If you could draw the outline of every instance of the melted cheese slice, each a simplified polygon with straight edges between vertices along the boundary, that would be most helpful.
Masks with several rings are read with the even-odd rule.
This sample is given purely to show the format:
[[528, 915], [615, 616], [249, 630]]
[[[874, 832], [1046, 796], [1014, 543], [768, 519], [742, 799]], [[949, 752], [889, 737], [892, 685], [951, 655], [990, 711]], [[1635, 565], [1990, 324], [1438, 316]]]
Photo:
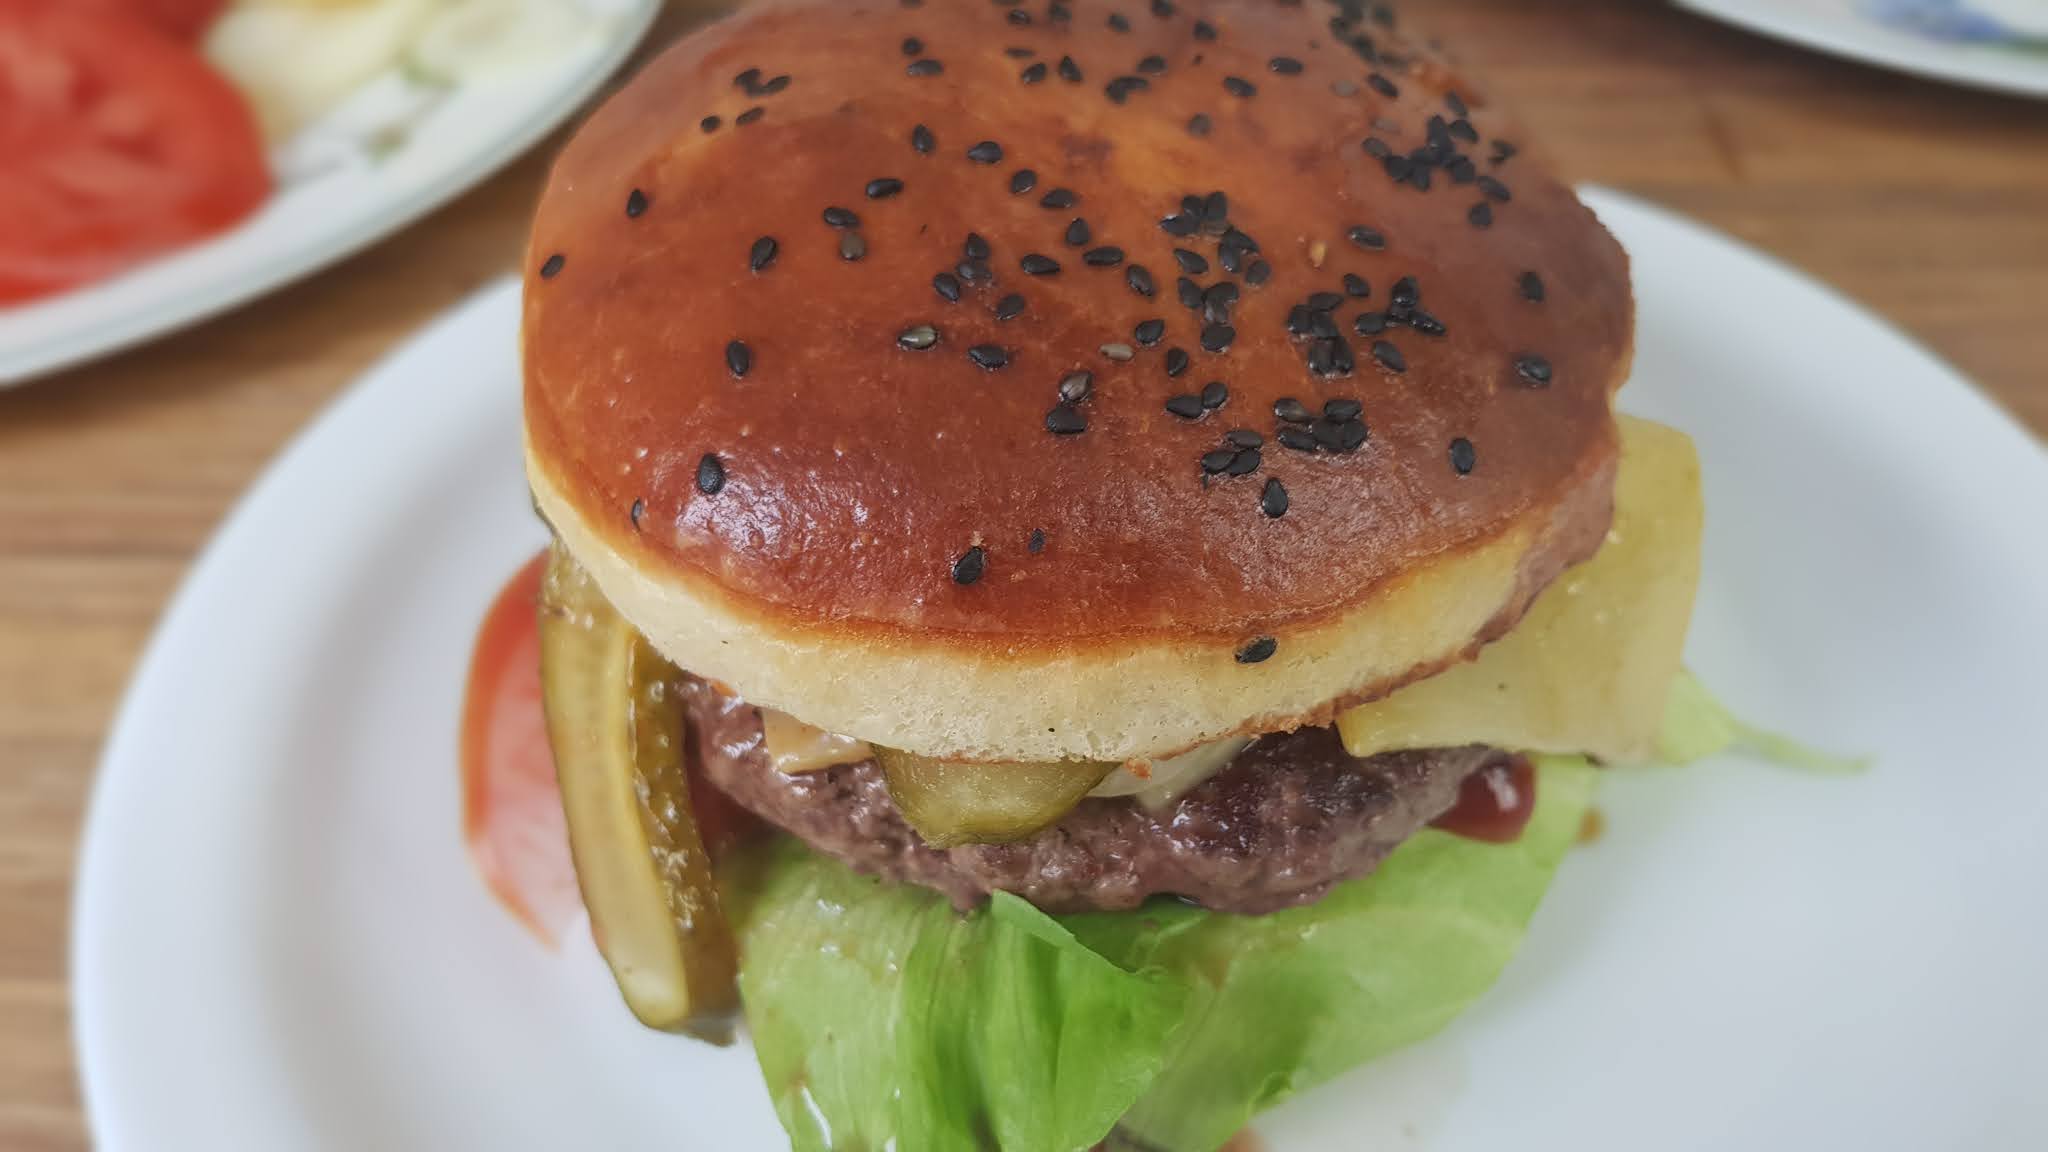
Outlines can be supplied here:
[[1539, 595], [1520, 625], [1472, 661], [1344, 713], [1338, 725], [1348, 752], [1360, 757], [1398, 750], [1479, 744], [1521, 751], [1591, 755], [1608, 761], [1639, 762], [1652, 758], [1670, 686], [1677, 675], [1698, 581], [1703, 514], [1698, 457], [1688, 436], [1666, 426], [1621, 416], [1622, 451], [1613, 524], [1603, 548], [1591, 559], [1565, 573]]

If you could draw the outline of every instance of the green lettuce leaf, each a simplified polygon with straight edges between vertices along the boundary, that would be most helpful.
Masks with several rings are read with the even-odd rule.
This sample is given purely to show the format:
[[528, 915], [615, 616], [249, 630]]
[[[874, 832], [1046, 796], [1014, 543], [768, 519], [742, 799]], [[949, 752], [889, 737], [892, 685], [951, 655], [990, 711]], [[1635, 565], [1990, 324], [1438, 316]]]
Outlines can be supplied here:
[[741, 987], [758, 1057], [782, 1121], [799, 1149], [981, 1149], [1066, 1152], [1089, 1148], [1115, 1125], [1124, 1144], [1177, 1152], [1204, 1152], [1221, 1144], [1256, 1113], [1347, 1069], [1436, 1032], [1489, 988], [1518, 946], [1555, 869], [1576, 837], [1594, 786], [1594, 771], [1580, 758], [1540, 759], [1537, 809], [1527, 833], [1513, 845], [1488, 845], [1427, 830], [1403, 846], [1372, 876], [1342, 886], [1312, 906], [1267, 917], [1235, 917], [1164, 902], [1134, 913], [1048, 918], [1018, 899], [1001, 896], [983, 911], [962, 917], [930, 893], [876, 884], [787, 842], [756, 857], [756, 868], [735, 878], [731, 901], [742, 950]]
[[1165, 1072], [1120, 1124], [1120, 1132], [1143, 1147], [1192, 1152], [1216, 1148], [1259, 1113], [1288, 1097], [1440, 1030], [1492, 985], [1516, 950], [1560, 862], [1576, 839], [1594, 788], [1594, 772], [1581, 758], [1539, 758], [1538, 807], [1525, 834], [1512, 845], [1490, 845], [1430, 830], [1407, 842], [1373, 875], [1340, 887], [1315, 905], [1263, 917], [1232, 917], [1180, 906], [1143, 917], [1095, 915], [1067, 919], [1077, 937], [1126, 968], [1170, 973], [1193, 990], [1193, 1009]]
[[1664, 724], [1658, 739], [1657, 756], [1662, 763], [1684, 765], [1729, 751], [1741, 751], [1782, 766], [1826, 774], [1853, 774], [1869, 767], [1867, 758], [1848, 758], [1827, 754], [1783, 735], [1746, 724], [1719, 702], [1689, 670], [1680, 670], [1667, 696]]
[[933, 893], [904, 886], [885, 886], [783, 840], [732, 869], [727, 901], [742, 951], [740, 986], [756, 1053], [780, 1118], [797, 1150], [968, 1149], [1068, 1152], [1095, 1144], [1156, 1077], [1166, 1058], [1167, 1040], [1184, 1016], [1185, 989], [1162, 975], [1133, 975], [1078, 943], [1066, 929], [1021, 899], [1005, 895], [966, 917]]

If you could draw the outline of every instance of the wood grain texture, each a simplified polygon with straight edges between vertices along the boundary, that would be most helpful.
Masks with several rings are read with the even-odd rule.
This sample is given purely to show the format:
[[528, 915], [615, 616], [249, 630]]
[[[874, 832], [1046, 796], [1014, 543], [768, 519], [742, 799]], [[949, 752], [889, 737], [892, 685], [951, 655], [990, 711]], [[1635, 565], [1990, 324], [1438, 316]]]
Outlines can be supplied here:
[[[77, 833], [98, 747], [134, 661], [169, 593], [224, 512], [293, 433], [343, 386], [435, 314], [513, 266], [545, 165], [559, 138], [435, 215], [346, 263], [210, 323], [115, 359], [0, 396], [0, 1147], [32, 1152], [86, 1147], [70, 1048], [65, 934]], [[1429, 21], [1498, 94], [1516, 104], [1568, 176], [1637, 192], [1779, 254], [1883, 314], [1964, 370], [2038, 433], [2048, 430], [2048, 170], [2048, 106], [1942, 88], [1800, 53], [1640, 0], [1432, 0]], [[656, 40], [687, 26], [690, 5], [675, 5]]]

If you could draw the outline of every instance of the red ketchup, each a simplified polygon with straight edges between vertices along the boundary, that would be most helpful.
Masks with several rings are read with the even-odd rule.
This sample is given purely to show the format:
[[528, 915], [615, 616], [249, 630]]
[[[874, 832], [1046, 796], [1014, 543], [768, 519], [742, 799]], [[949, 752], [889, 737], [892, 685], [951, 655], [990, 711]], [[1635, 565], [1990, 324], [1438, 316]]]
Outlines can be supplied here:
[[1525, 756], [1501, 754], [1464, 780], [1456, 804], [1432, 825], [1457, 836], [1488, 843], [1512, 843], [1520, 838], [1533, 815], [1536, 799], [1536, 777], [1532, 762]]

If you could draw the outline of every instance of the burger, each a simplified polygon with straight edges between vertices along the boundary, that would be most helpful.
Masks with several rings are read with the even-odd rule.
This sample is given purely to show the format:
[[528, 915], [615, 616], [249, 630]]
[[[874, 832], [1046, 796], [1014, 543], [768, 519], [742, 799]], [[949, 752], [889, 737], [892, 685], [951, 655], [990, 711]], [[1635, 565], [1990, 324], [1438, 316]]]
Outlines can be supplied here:
[[[627, 1005], [648, 1025], [723, 1041], [740, 1013], [793, 1146], [850, 1149], [1211, 1149], [1285, 1097], [1439, 1029], [1499, 975], [1587, 815], [1598, 765], [1655, 760], [1682, 673], [1703, 525], [1697, 460], [1684, 434], [1615, 413], [1632, 354], [1633, 302], [1625, 253], [1485, 92], [1377, 4], [1218, 0], [762, 0], [680, 42], [606, 103], [562, 151], [536, 211], [523, 287], [525, 454], [535, 505], [553, 531], [541, 618], [547, 720], [584, 900]], [[733, 846], [736, 810], [769, 832]]]

